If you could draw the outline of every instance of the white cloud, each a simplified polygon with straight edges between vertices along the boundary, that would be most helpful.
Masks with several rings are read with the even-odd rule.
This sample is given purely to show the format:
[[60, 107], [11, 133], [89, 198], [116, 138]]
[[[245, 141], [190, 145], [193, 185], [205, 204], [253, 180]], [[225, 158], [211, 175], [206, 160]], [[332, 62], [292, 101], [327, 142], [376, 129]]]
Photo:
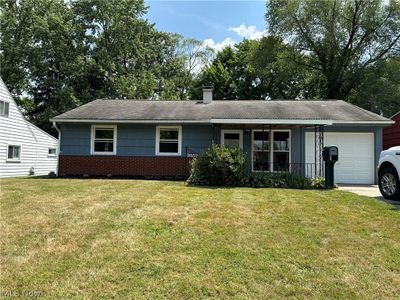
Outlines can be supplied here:
[[266, 30], [261, 31], [257, 30], [257, 27], [253, 25], [247, 26], [244, 24], [239, 25], [241, 26], [235, 27], [230, 27], [229, 30], [234, 32], [241, 37], [248, 39], [259, 39], [266, 35], [267, 34]]
[[[267, 34], [266, 30], [261, 31], [257, 29], [257, 27], [253, 25], [247, 26], [244, 24], [242, 24], [237, 27], [230, 27], [228, 31], [235, 32], [239, 37], [249, 39], [259, 39], [267, 35]], [[219, 42], [215, 42], [212, 38], [205, 39], [202, 44], [209, 47], [213, 49], [217, 52], [221, 51], [224, 48], [228, 46], [234, 46], [237, 42], [233, 39], [230, 37], [226, 37], [223, 41]]]
[[236, 42], [232, 39], [229, 36], [222, 41], [217, 43], [213, 39], [209, 38], [204, 40], [203, 43], [204, 45], [209, 47], [213, 49], [217, 52], [221, 51], [224, 48], [228, 46], [233, 46]]

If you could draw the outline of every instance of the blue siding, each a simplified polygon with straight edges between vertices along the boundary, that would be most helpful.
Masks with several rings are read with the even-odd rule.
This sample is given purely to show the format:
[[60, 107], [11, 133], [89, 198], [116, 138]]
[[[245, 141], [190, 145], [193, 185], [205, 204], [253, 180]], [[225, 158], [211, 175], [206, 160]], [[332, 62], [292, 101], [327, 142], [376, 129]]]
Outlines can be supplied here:
[[65, 155], [90, 155], [90, 146], [91, 124], [62, 124], [60, 127], [61, 131], [60, 152]]
[[[156, 144], [156, 124], [117, 124], [117, 156], [154, 156]], [[61, 124], [61, 153], [64, 155], [90, 155], [91, 124]], [[211, 145], [212, 141], [212, 127], [201, 125], [182, 125], [182, 156], [186, 156], [187, 151], [190, 153], [200, 153]]]
[[182, 155], [186, 157], [186, 150], [189, 153], [195, 153], [199, 154], [206, 149], [211, 146], [213, 137], [212, 126], [200, 125], [183, 125], [182, 128]]
[[156, 129], [156, 125], [128, 124], [118, 124], [117, 129], [117, 156], [151, 156], [155, 155], [155, 145]]

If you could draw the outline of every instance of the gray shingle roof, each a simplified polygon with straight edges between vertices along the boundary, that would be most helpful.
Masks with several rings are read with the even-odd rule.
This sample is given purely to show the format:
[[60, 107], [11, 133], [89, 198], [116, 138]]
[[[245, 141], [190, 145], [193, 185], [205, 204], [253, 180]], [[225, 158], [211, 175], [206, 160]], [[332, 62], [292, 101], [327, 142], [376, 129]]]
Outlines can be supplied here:
[[249, 100], [215, 100], [208, 104], [204, 104], [199, 101], [178, 101], [134, 100], [96, 100], [57, 116], [52, 121], [92, 120], [107, 121], [180, 121], [190, 121], [209, 122], [222, 119], [259, 120], [332, 120], [336, 123], [367, 122], [373, 123], [391, 121], [386, 118], [341, 100], [312, 101], [306, 100], [275, 100], [271, 101]]

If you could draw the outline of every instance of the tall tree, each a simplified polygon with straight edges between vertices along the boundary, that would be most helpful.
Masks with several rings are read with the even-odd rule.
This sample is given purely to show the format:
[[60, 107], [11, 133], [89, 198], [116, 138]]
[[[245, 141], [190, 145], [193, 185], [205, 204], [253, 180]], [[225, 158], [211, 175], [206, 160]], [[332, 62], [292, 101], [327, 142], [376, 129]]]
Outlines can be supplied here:
[[356, 0], [268, 0], [266, 16], [269, 32], [278, 35], [301, 52], [309, 56], [307, 66], [321, 73], [325, 78], [325, 93], [324, 97], [341, 99], [346, 98], [362, 79], [365, 71], [372, 65], [388, 57], [395, 55], [400, 52], [400, 2], [396, 0], [383, 1], [379, 0], [372, 1]]
[[49, 119], [53, 116], [97, 98], [109, 98], [180, 99], [182, 92], [182, 78], [187, 77], [186, 58], [178, 51], [182, 39], [180, 35], [159, 31], [144, 18], [147, 9], [143, 0], [78, 0], [74, 1], [54, 0], [8, 0], [0, 2], [1, 14], [0, 18], [1, 32], [0, 46], [1, 76], [23, 109], [29, 119], [47, 131], [52, 131]]
[[302, 56], [293, 52], [293, 49], [285, 45], [280, 38], [272, 36], [264, 37], [260, 40], [244, 40], [233, 47], [226, 47], [216, 55], [210, 66], [206, 67], [199, 75], [193, 83], [191, 91], [193, 98], [201, 97], [201, 91], [203, 86], [214, 86], [214, 96], [219, 99], [262, 99], [295, 98], [302, 97], [305, 90], [303, 84], [305, 73], [304, 69], [296, 67], [290, 58], [294, 55]]
[[388, 59], [379, 62], [366, 70], [364, 78], [360, 85], [356, 87], [348, 97], [349, 101], [355, 104], [377, 113], [389, 117], [400, 111], [400, 56]]

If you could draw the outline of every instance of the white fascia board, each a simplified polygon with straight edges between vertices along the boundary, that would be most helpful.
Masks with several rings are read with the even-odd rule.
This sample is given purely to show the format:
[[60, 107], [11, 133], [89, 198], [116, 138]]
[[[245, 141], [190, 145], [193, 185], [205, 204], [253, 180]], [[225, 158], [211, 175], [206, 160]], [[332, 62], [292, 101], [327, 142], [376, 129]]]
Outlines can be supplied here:
[[288, 125], [331, 125], [334, 123], [330, 120], [312, 120], [278, 119], [212, 119], [211, 122], [215, 124], [265, 124]]
[[115, 120], [109, 119], [105, 120], [93, 119], [50, 119], [51, 122], [62, 123], [102, 123], [100, 124], [106, 123], [110, 123], [114, 124], [115, 123], [138, 124], [210, 124], [212, 123], [208, 120]]
[[396, 122], [392, 120], [382, 121], [346, 121], [334, 120], [333, 123], [333, 125], [390, 125], [395, 123]]

